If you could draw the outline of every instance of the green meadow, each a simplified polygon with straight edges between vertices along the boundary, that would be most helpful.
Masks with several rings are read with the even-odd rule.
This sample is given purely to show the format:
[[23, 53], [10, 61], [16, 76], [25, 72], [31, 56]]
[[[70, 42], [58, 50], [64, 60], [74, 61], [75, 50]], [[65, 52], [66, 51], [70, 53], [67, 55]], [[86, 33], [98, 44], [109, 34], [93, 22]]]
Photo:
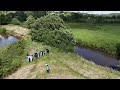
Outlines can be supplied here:
[[79, 43], [79, 44], [84, 46], [93, 47], [100, 50], [104, 51], [108, 53], [110, 53], [114, 55], [116, 55], [120, 54], [120, 24], [96, 24], [80, 23], [66, 23], [66, 27], [69, 29], [71, 29], [71, 31], [74, 35], [74, 36], [76, 39], [77, 43]]

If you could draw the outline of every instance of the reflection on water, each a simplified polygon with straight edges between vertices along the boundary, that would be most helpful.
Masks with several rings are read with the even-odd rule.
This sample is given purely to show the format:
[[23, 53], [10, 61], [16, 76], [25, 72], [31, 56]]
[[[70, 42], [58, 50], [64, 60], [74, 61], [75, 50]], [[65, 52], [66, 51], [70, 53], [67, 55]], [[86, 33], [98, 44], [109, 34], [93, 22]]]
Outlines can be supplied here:
[[92, 50], [94, 49], [84, 48], [85, 47], [76, 46], [74, 49], [75, 53], [79, 54], [79, 55], [84, 57], [86, 59], [95, 63], [96, 64], [103, 66], [109, 66], [107, 67], [113, 66], [117, 66], [118, 62], [119, 61], [115, 58], [108, 55], [106, 55], [103, 53], [98, 51]]
[[0, 35], [0, 48], [9, 44], [14, 43], [12, 42], [17, 42], [18, 40], [16, 37], [12, 36], [4, 35]]

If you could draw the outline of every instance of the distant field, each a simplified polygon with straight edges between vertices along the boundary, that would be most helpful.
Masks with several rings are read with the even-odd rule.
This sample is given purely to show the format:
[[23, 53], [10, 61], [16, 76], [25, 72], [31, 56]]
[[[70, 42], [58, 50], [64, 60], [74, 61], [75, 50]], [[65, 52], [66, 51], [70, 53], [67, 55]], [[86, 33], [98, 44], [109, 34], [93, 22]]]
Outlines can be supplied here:
[[66, 23], [67, 27], [68, 28], [70, 29], [71, 27], [71, 30], [73, 33], [79, 44], [86, 46], [93, 47], [94, 47], [98, 49], [100, 49], [109, 53], [115, 54], [119, 54], [120, 52], [120, 24], [112, 24], [100, 25], [94, 24], [78, 23]]

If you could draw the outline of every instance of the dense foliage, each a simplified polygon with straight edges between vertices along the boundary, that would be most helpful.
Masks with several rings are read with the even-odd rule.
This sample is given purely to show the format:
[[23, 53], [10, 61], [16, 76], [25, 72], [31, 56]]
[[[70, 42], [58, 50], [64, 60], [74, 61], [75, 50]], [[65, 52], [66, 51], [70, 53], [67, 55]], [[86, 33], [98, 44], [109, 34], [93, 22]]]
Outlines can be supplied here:
[[0, 24], [7, 24], [11, 23], [12, 18], [16, 18], [21, 22], [22, 22], [26, 21], [27, 17], [31, 16], [30, 15], [34, 17], [35, 19], [40, 18], [43, 16], [47, 15], [48, 14], [53, 14], [53, 13], [61, 17], [64, 21], [74, 22], [78, 22], [93, 23], [120, 23], [120, 14], [118, 13], [104, 14], [100, 15], [96, 14], [91, 14], [76, 12], [59, 11], [58, 12], [52, 11], [13, 11], [15, 12], [9, 11], [0, 11]]
[[39, 18], [33, 23], [31, 27], [32, 27], [31, 31], [32, 39], [33, 40], [41, 42], [45, 42], [43, 43], [57, 47], [61, 49], [63, 49], [67, 51], [71, 51], [72, 48], [73, 50], [74, 42], [75, 44], [74, 39], [72, 33], [71, 33], [67, 30], [65, 29], [63, 20], [58, 16], [54, 15], [50, 15], [49, 13], [49, 15]]
[[0, 78], [2, 78], [6, 76], [17, 69], [19, 66], [20, 68], [20, 66], [22, 63], [22, 55], [23, 55], [25, 51], [24, 52], [26, 45], [26, 44], [25, 40], [21, 39], [20, 41], [7, 46], [8, 47], [1, 48], [0, 52], [1, 50], [0, 55]]
[[42, 16], [47, 15], [47, 11], [0, 11], [0, 25], [12, 24], [11, 23], [11, 21], [13, 18], [17, 18], [20, 22], [22, 22], [26, 21], [27, 17], [29, 17], [31, 15], [36, 19], [41, 17]]
[[25, 11], [25, 13], [27, 16], [27, 17], [31, 15], [36, 19], [41, 17], [45, 15], [47, 15], [47, 11]]
[[11, 22], [12, 24], [16, 25], [20, 25], [21, 24], [19, 20], [17, 18], [13, 18]]
[[5, 34], [6, 33], [6, 29], [1, 27], [0, 28], [0, 34]]
[[24, 22], [22, 26], [30, 29], [32, 24], [36, 21], [35, 20], [33, 16], [31, 15], [29, 16], [28, 16], [26, 21]]
[[120, 23], [120, 14], [116, 13], [108, 14], [104, 14], [100, 15], [96, 14], [89, 14], [85, 13], [73, 12], [67, 12], [64, 11], [60, 12], [55, 13], [60, 16], [64, 21], [79, 22], [94, 23]]
[[27, 17], [27, 16], [24, 12], [26, 11], [16, 11], [14, 14], [14, 18], [16, 18], [21, 22], [25, 21]]
[[2, 25], [9, 24], [14, 16], [14, 14], [12, 13], [6, 13], [8, 14], [4, 13], [1, 13], [0, 16], [0, 24]]

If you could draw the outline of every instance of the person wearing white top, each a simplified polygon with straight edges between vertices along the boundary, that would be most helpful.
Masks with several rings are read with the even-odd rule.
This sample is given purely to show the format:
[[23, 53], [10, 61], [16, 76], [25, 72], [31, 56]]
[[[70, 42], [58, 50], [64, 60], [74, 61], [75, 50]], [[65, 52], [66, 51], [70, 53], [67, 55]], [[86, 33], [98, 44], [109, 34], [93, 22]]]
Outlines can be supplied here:
[[46, 66], [46, 70], [48, 74], [50, 71], [49, 65], [47, 63]]
[[27, 60], [30, 62], [34, 61], [33, 60], [33, 56], [29, 55], [28, 57], [27, 55]]

